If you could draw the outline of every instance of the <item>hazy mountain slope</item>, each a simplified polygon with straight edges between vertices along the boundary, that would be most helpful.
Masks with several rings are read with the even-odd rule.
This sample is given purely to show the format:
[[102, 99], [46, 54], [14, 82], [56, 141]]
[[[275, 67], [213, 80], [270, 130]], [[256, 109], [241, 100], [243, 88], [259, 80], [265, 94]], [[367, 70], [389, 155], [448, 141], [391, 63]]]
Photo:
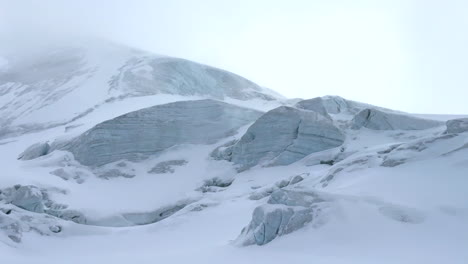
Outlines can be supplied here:
[[[468, 256], [468, 206], [468, 127], [466, 118], [446, 123], [434, 122], [418, 130], [406, 130], [407, 126], [382, 126], [378, 130], [353, 126], [359, 113], [367, 108], [379, 111], [383, 121], [390, 115], [392, 123], [405, 125], [415, 120], [411, 115], [331, 96], [287, 103], [272, 99], [270, 94], [245, 79], [223, 71], [183, 60], [151, 55], [126, 48], [101, 44], [103, 49], [94, 48], [83, 53], [74, 49], [43, 55], [43, 62], [19, 64], [9, 59], [3, 70], [0, 102], [4, 138], [0, 140], [0, 255], [5, 263], [197, 263], [409, 263], [465, 263]], [[325, 144], [331, 135], [339, 135], [337, 144]], [[267, 162], [284, 154], [287, 162]], [[240, 173], [238, 165], [247, 165]], [[228, 149], [237, 144], [234, 152]]]
[[[126, 98], [167, 94], [165, 102], [181, 100], [180, 96], [196, 98], [231, 99], [242, 101], [250, 100], [273, 101], [279, 98], [275, 94], [242, 77], [226, 71], [182, 59], [161, 56], [123, 46], [105, 42], [91, 41], [64, 47], [56, 47], [37, 53], [17, 54], [7, 57], [8, 63], [0, 73], [0, 111], [2, 111], [0, 137], [17, 132], [33, 131], [47, 127], [66, 124], [89, 114], [102, 106]], [[158, 103], [156, 98], [153, 105]], [[136, 105], [133, 110], [138, 110]]]

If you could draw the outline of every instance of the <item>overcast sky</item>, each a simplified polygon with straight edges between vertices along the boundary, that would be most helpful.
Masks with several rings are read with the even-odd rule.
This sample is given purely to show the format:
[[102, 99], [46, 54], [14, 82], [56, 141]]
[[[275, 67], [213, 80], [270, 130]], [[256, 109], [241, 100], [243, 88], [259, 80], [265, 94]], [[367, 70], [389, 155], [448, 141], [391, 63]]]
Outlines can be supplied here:
[[288, 97], [310, 98], [329, 94], [405, 111], [423, 113], [468, 114], [468, 0], [391, 0], [386, 1], [332, 0], [126, 0], [44, 0], [38, 1], [0, 0], [0, 41], [15, 46], [34, 45], [36, 40], [67, 38], [71, 35], [94, 35], [158, 53], [186, 58], [232, 71], [279, 92]]

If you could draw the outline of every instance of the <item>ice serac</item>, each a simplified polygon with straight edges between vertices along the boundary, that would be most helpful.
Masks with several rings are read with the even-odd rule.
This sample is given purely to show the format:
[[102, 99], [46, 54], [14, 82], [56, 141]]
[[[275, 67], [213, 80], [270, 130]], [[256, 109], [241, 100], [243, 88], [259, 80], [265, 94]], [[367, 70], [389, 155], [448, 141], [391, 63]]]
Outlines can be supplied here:
[[360, 112], [355, 116], [351, 122], [351, 128], [355, 129], [359, 129], [363, 127], [368, 128], [374, 130], [422, 130], [436, 127], [442, 125], [443, 123], [438, 121], [418, 118], [407, 115], [385, 112], [379, 110], [367, 108]]
[[94, 167], [120, 160], [138, 160], [180, 144], [209, 144], [233, 134], [241, 127], [256, 120], [262, 113], [257, 111], [239, 107], [213, 100], [196, 100], [194, 101], [183, 101], [151, 107], [129, 113], [99, 124], [72, 141], [63, 148], [70, 151], [81, 164]]
[[70, 210], [67, 205], [56, 203], [49, 198], [49, 194], [47, 190], [38, 188], [37, 186], [31, 185], [14, 185], [16, 186], [0, 189], [0, 200], [30, 212], [43, 214], [42, 213], [60, 218], [64, 220], [71, 221], [82, 224], [86, 223], [86, 219], [83, 214], [75, 210]]
[[459, 118], [461, 119], [456, 119], [448, 120], [446, 123], [447, 128], [446, 133], [459, 133], [468, 132], [468, 118]]
[[118, 90], [130, 96], [137, 96], [152, 95], [160, 93], [167, 94], [208, 96], [217, 99], [223, 99], [227, 97], [242, 100], [254, 99], [255, 98], [266, 100], [275, 100], [276, 98], [265, 89], [250, 81], [238, 75], [219, 69], [178, 58], [164, 57], [156, 57], [136, 57], [127, 61], [110, 83], [110, 90]]
[[300, 101], [295, 104], [295, 107], [302, 109], [310, 110], [315, 111], [322, 114], [331, 115], [341, 114], [348, 115], [355, 115], [364, 110], [370, 108], [385, 112], [394, 113], [402, 113], [397, 111], [364, 103], [346, 99], [338, 96], [324, 96]]
[[314, 112], [301, 110], [290, 107], [283, 106], [272, 110], [263, 115], [252, 125], [238, 142], [223, 151], [228, 152], [221, 155], [239, 166], [239, 170], [244, 170], [259, 164], [268, 163], [268, 165], [287, 165], [297, 161], [312, 153], [330, 149], [342, 145], [344, 141], [344, 136], [339, 129], [334, 126], [331, 121], [320, 115]]
[[[323, 98], [319, 97], [315, 98], [301, 101], [295, 104], [295, 107], [302, 109], [313, 111], [314, 111], [330, 119], [331, 118], [329, 115], [328, 111], [324, 102]], [[336, 113], [333, 111], [332, 109], [333, 113]]]
[[12, 189], [11, 194], [10, 200], [11, 204], [12, 204], [28, 211], [40, 213], [44, 212], [43, 194], [40, 189], [34, 186], [18, 186], [18, 188]]
[[237, 244], [246, 246], [255, 244], [260, 245], [267, 244], [277, 237], [288, 234], [301, 228], [314, 220], [314, 218], [319, 217], [319, 213], [327, 207], [327, 202], [316, 194], [309, 192], [302, 192], [286, 190], [277, 190], [272, 194], [267, 203], [256, 208], [253, 213], [252, 219], [248, 226], [243, 229], [236, 241]]
[[50, 145], [46, 142], [44, 143], [36, 143], [29, 147], [18, 156], [18, 159], [25, 160], [29, 160], [37, 158], [46, 155], [50, 150]]

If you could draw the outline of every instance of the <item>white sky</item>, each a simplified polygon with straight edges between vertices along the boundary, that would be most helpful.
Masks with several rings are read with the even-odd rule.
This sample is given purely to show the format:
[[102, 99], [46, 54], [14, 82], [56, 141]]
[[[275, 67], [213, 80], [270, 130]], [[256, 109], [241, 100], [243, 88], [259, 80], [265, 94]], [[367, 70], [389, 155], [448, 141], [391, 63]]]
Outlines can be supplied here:
[[279, 92], [288, 97], [310, 98], [329, 94], [405, 111], [421, 113], [468, 114], [468, 0], [370, 0], [366, 1], [354, 0], [129, 0], [44, 0], [38, 1], [0, 0], [0, 42], [14, 47], [27, 46], [46, 39], [66, 38], [70, 35], [95, 35], [162, 54], [186, 58], [232, 71]]

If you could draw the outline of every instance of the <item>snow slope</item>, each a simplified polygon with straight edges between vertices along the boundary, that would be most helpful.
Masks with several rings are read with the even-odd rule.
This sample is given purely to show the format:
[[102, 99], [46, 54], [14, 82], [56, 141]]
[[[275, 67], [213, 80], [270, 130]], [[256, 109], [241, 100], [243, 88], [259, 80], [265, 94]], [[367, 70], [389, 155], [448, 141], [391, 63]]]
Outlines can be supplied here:
[[[391, 114], [399, 121], [398, 116], [407, 114], [333, 97], [324, 97], [317, 101], [325, 106], [327, 124], [332, 123], [345, 136], [341, 146], [309, 154], [290, 165], [276, 166], [258, 164], [240, 172], [228, 158], [215, 156], [213, 151], [222, 149], [245, 136], [254, 122], [238, 127], [236, 131], [214, 141], [179, 144], [140, 159], [112, 161], [96, 168], [80, 164], [66, 148], [58, 148], [32, 160], [17, 160], [18, 155], [31, 145], [40, 142], [62, 144], [88, 133], [98, 124], [135, 110], [176, 101], [189, 101], [209, 97], [239, 106], [265, 112], [283, 104], [281, 100], [268, 93], [240, 77], [220, 85], [209, 86], [215, 78], [212, 68], [177, 59], [151, 56], [151, 63], [145, 59], [135, 64], [127, 64], [129, 59], [144, 53], [116, 47], [117, 51], [106, 47], [93, 55], [100, 67], [79, 74], [83, 69], [92, 69], [76, 62], [90, 55], [64, 61], [56, 68], [50, 59], [39, 70], [41, 74], [29, 73], [30, 64], [22, 65], [13, 84], [3, 84], [0, 105], [5, 131], [0, 142], [0, 163], [2, 170], [0, 181], [0, 254], [4, 263], [283, 263], [466, 263], [468, 243], [468, 131], [447, 134], [444, 123], [432, 128], [417, 130], [374, 130], [366, 128], [352, 129], [353, 118], [362, 110], [369, 108]], [[166, 61], [178, 62], [149, 77], [149, 64]], [[18, 189], [14, 185], [35, 186], [29, 197], [10, 197]], [[35, 212], [19, 202], [44, 203], [44, 212]], [[260, 245], [245, 242], [267, 234], [271, 239]], [[131, 68], [138, 64], [136, 72], [120, 75], [117, 65]], [[180, 85], [168, 86], [163, 76], [177, 76]], [[155, 81], [161, 87], [181, 88], [177, 90], [148, 90]], [[281, 124], [273, 124], [261, 129], [273, 131], [287, 123], [278, 119]], [[119, 76], [119, 86], [109, 84], [110, 76]], [[120, 78], [125, 75], [137, 86], [130, 86]], [[272, 141], [265, 145], [266, 151], [271, 151], [277, 142]], [[133, 82], [136, 75], [146, 80], [156, 78], [149, 82]], [[303, 202], [299, 198], [303, 196], [321, 198]], [[265, 208], [263, 216], [254, 215], [258, 208]], [[75, 77], [84, 82], [72, 88]], [[125, 119], [113, 120], [126, 128]], [[296, 212], [295, 218], [286, 218], [288, 212]], [[196, 87], [209, 89], [196, 93]], [[265, 228], [250, 231], [249, 226]], [[275, 212], [285, 217], [278, 221]], [[311, 144], [305, 138], [299, 144]], [[312, 212], [312, 217], [298, 217]], [[228, 73], [216, 69], [223, 76]], [[279, 196], [288, 192], [290, 197]], [[26, 104], [18, 109], [19, 102]]]
[[[176, 101], [189, 98], [211, 98], [221, 100], [228, 99], [236, 101], [257, 100], [264, 103], [273, 102], [280, 98], [277, 94], [235, 74], [222, 70], [186, 60], [158, 55], [103, 41], [85, 41], [73, 45], [53, 47], [39, 52], [19, 51], [15, 54], [2, 54], [8, 63], [0, 73], [0, 109], [2, 113], [0, 120], [0, 138], [13, 134], [39, 130], [49, 127], [68, 124], [80, 119], [113, 103], [113, 111], [129, 104], [120, 104], [125, 98], [138, 97], [149, 104], [142, 106], [138, 102], [134, 102], [131, 109], [126, 108], [117, 112], [115, 116], [134, 110], [164, 102]], [[142, 98], [157, 95], [157, 97], [142, 99]], [[106, 113], [112, 112], [107, 108]]]

